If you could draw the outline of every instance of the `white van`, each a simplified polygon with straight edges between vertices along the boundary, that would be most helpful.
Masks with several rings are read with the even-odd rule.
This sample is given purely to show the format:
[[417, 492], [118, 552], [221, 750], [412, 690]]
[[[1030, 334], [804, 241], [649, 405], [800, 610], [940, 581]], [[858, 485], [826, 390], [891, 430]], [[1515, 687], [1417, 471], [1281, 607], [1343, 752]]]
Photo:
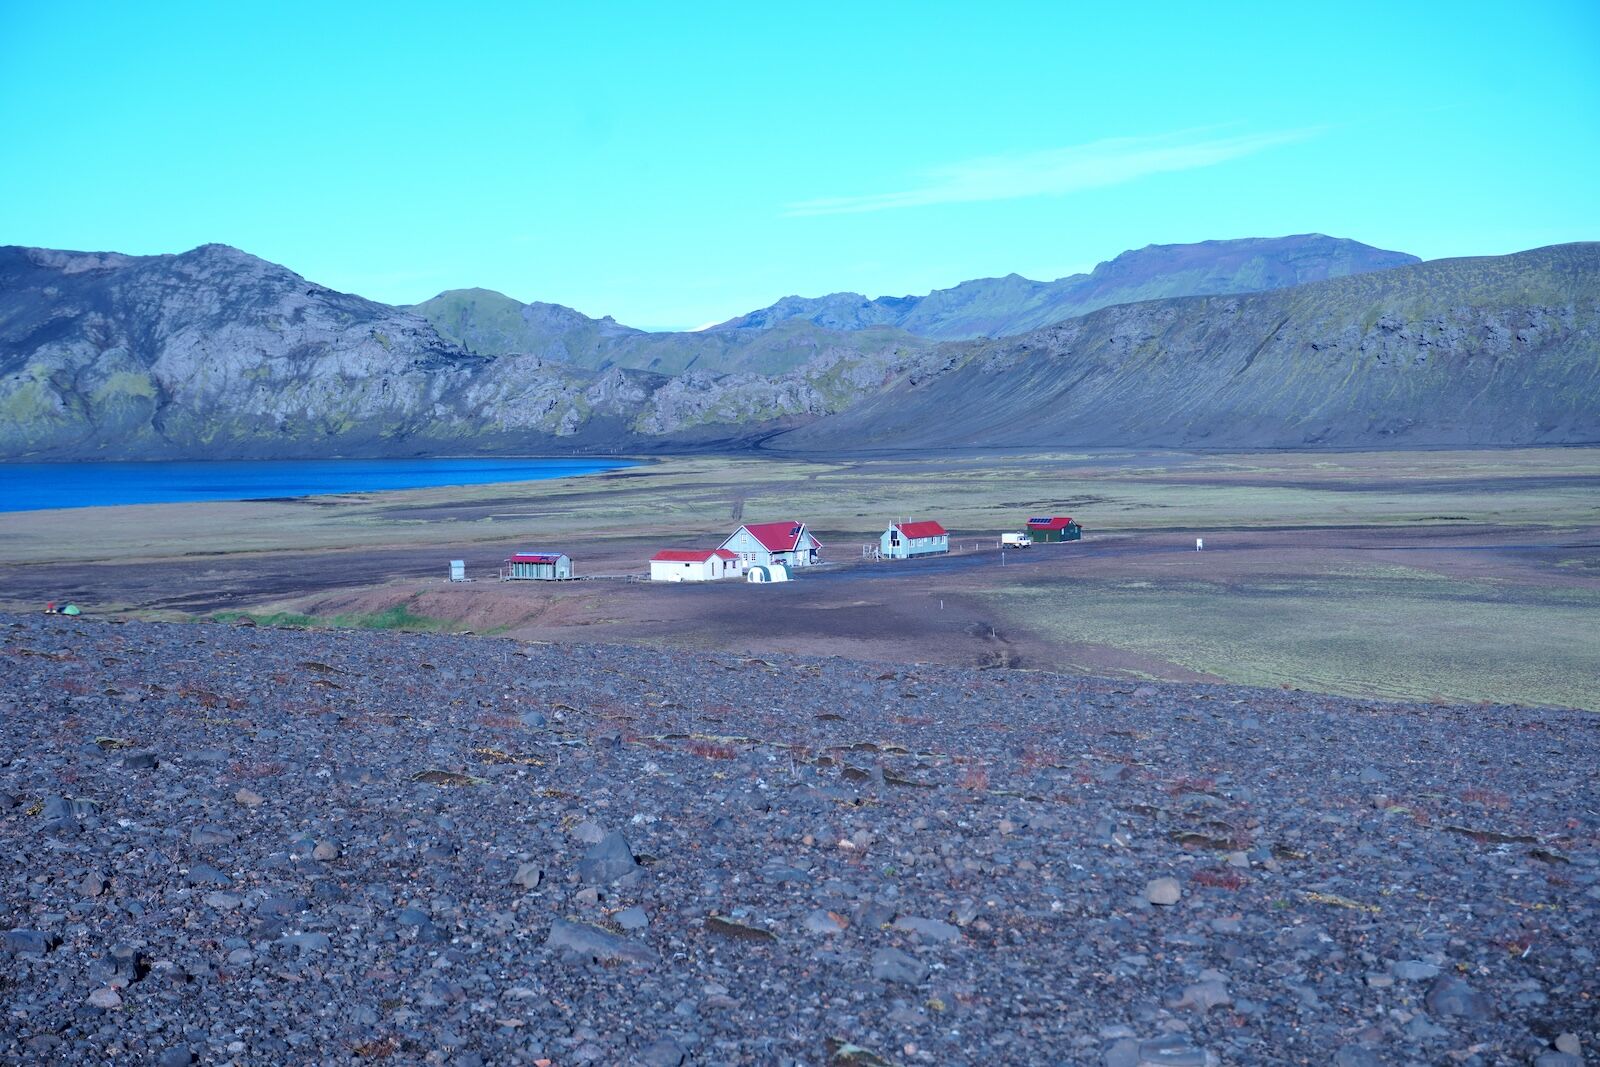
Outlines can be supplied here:
[[1028, 534], [1024, 532], [1008, 532], [1000, 534], [1000, 547], [1005, 548], [1020, 548], [1029, 547], [1032, 543]]

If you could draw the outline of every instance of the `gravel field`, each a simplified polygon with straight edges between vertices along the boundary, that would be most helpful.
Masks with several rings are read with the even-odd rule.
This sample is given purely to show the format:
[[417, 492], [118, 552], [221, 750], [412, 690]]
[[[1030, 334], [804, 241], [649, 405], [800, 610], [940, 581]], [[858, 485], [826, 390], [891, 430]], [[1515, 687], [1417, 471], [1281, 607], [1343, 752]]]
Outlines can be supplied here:
[[474, 638], [0, 616], [0, 1059], [7, 1063], [880, 1064], [1526, 1064], [1577, 1067], [1600, 1039], [1600, 716], [1573, 711], [1390, 704], [1213, 685], [1148, 685], [1053, 675]]

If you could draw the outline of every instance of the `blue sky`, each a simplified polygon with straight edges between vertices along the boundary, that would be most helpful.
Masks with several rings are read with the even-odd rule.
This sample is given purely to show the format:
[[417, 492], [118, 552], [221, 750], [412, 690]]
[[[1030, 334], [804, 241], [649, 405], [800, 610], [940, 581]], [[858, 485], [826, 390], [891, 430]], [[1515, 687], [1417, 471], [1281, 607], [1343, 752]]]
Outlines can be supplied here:
[[399, 304], [474, 284], [651, 328], [693, 328], [797, 294], [852, 290], [898, 296], [1008, 272], [1053, 279], [1144, 244], [1319, 231], [1430, 257], [1503, 253], [1600, 234], [1600, 3], [1235, 5], [943, 4], [684, 5], [32, 3], [0, 0], [0, 242], [151, 254], [225, 241], [328, 285]]

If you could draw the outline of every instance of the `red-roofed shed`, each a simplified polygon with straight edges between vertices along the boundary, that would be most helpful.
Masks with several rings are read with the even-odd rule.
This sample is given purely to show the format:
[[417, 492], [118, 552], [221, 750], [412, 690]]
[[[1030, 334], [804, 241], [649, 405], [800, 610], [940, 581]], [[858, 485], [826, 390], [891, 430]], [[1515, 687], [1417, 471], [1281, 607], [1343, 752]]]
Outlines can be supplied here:
[[725, 578], [738, 578], [741, 570], [737, 554], [725, 548], [684, 550], [670, 549], [657, 552], [649, 561], [651, 580], [672, 582], [717, 580]]
[[1045, 516], [1030, 518], [1025, 526], [1031, 542], [1059, 542], [1080, 540], [1082, 536], [1082, 527], [1071, 518], [1063, 516]]

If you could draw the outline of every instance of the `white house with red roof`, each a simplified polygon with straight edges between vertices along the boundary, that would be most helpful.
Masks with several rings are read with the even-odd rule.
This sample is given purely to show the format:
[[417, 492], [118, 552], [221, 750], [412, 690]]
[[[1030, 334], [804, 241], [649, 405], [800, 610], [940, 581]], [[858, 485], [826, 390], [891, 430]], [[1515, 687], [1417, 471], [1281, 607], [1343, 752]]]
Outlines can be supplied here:
[[894, 523], [880, 536], [880, 554], [883, 558], [903, 559], [932, 554], [947, 553], [949, 549], [949, 533], [936, 521], [926, 520]]
[[650, 580], [670, 582], [697, 581], [712, 581], [727, 578], [738, 578], [741, 573], [739, 557], [732, 551], [719, 548], [683, 550], [672, 549], [659, 551], [649, 560]]
[[769, 566], [778, 562], [793, 567], [807, 566], [817, 563], [822, 544], [810, 534], [804, 522], [787, 521], [741, 525], [719, 548], [736, 553], [742, 567], [747, 569], [753, 566]]

